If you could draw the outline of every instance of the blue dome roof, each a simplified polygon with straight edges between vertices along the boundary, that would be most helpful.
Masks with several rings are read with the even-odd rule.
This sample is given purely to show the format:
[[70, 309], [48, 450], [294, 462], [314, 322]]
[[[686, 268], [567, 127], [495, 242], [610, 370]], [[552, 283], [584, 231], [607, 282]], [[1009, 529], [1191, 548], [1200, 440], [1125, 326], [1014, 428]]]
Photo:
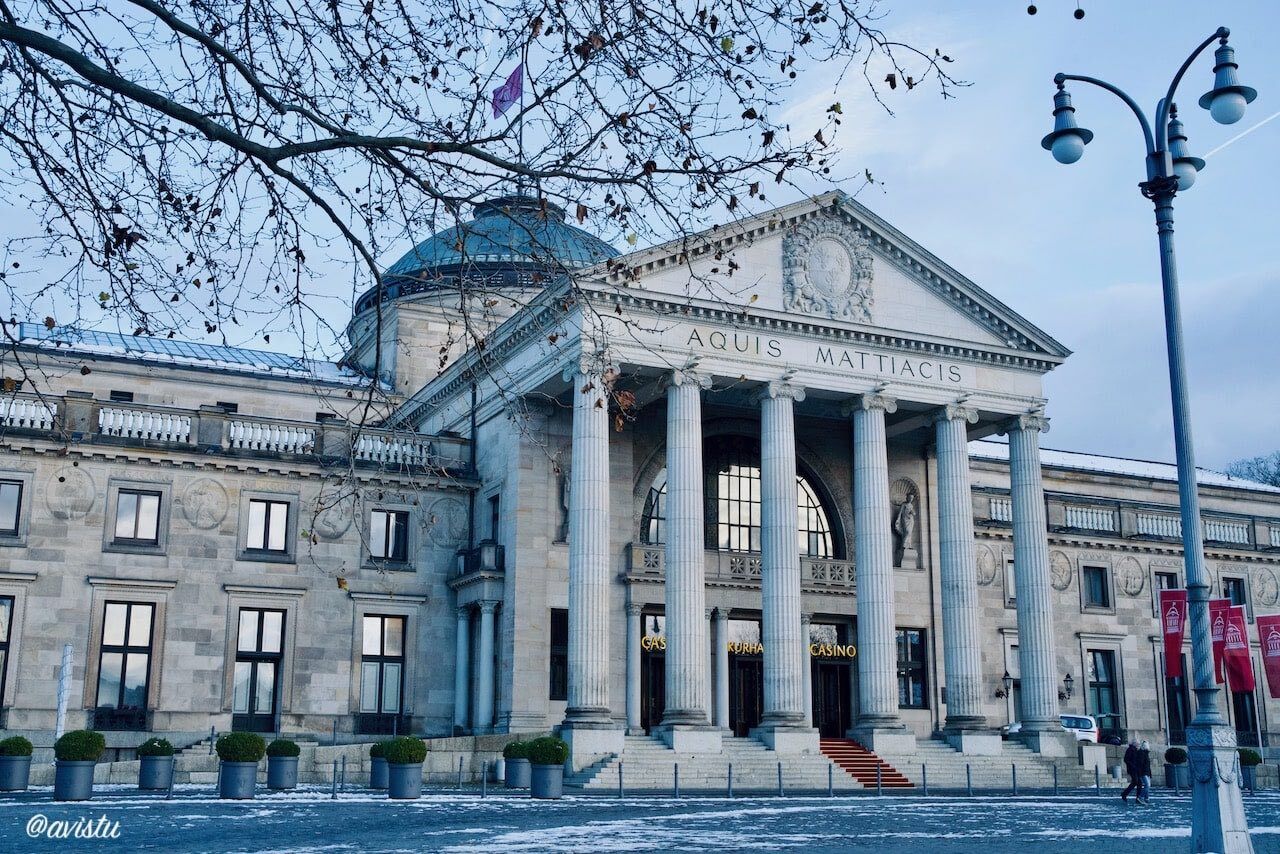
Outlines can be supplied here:
[[527, 266], [560, 272], [587, 267], [619, 254], [612, 246], [591, 234], [566, 222], [564, 208], [530, 196], [514, 195], [491, 199], [477, 204], [474, 219], [469, 222], [441, 231], [415, 247], [387, 270], [385, 276], [389, 284], [396, 280], [434, 278], [463, 266]]

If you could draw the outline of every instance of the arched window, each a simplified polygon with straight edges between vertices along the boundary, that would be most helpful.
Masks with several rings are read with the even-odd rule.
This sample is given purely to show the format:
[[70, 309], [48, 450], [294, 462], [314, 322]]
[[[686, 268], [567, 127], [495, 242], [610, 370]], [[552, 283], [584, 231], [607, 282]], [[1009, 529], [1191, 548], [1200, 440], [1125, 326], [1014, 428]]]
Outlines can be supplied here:
[[[720, 437], [704, 446], [704, 499], [707, 549], [726, 551], [757, 552], [761, 551], [761, 501], [760, 456], [758, 443], [744, 437]], [[827, 508], [813, 484], [802, 474], [797, 474], [798, 551], [802, 555], [821, 558], [836, 558], [836, 541]], [[641, 541], [650, 544], [664, 543], [666, 487], [667, 475], [665, 467], [656, 477], [646, 497], [641, 524]]]

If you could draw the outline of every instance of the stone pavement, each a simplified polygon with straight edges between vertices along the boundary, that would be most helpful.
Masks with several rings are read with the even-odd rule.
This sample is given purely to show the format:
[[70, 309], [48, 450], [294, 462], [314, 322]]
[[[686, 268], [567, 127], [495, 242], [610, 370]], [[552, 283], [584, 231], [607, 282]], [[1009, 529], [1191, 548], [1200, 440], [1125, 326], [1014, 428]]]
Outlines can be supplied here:
[[[418, 802], [392, 802], [367, 791], [343, 794], [335, 801], [322, 789], [264, 795], [251, 802], [220, 802], [202, 787], [179, 790], [171, 801], [123, 788], [103, 788], [89, 804], [54, 804], [47, 789], [15, 797], [0, 797], [0, 851], [29, 852], [85, 850], [192, 852], [444, 851], [583, 852], [612, 851], [728, 851], [793, 849], [807, 853], [840, 851], [1023, 854], [1033, 846], [1037, 854], [1176, 852], [1184, 849], [1188, 834], [1189, 798], [1157, 792], [1149, 809], [1122, 805], [1114, 795], [987, 797], [858, 796], [761, 798], [643, 798], [575, 797], [556, 802], [535, 802], [521, 796], [430, 793]], [[1257, 853], [1280, 850], [1280, 792], [1245, 796]], [[30, 839], [26, 828], [43, 820], [85, 820], [119, 822], [118, 839]]]

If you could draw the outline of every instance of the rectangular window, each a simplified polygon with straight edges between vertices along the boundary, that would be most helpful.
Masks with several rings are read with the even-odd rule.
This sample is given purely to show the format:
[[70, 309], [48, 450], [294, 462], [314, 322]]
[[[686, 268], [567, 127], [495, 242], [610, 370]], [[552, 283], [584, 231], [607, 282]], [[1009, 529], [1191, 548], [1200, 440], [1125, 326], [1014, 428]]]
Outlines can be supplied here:
[[1254, 693], [1246, 691], [1232, 691], [1232, 715], [1236, 731], [1237, 743], [1242, 746], [1253, 747], [1259, 747], [1259, 739], [1256, 702]]
[[1242, 606], [1246, 604], [1246, 593], [1245, 582], [1243, 578], [1223, 577], [1222, 582], [1223, 594], [1223, 598], [1229, 599], [1232, 605]]
[[5, 683], [9, 653], [12, 620], [15, 599], [11, 596], [0, 596], [0, 704], [2, 704], [5, 696]]
[[362, 622], [361, 714], [398, 715], [402, 713], [402, 694], [405, 653], [404, 648], [405, 618], [397, 616], [365, 615]]
[[274, 730], [280, 672], [283, 655], [283, 636], [285, 612], [280, 610], [241, 608], [239, 613], [236, 656], [233, 681], [233, 729], [257, 732], [270, 732]]
[[1114, 650], [1088, 650], [1089, 657], [1088, 710], [1097, 720], [1102, 735], [1120, 735], [1120, 723], [1118, 685], [1115, 654]]
[[145, 713], [147, 703], [152, 645], [154, 606], [148, 603], [106, 602], [104, 610], [100, 650], [94, 729], [134, 730], [146, 728]]
[[897, 635], [899, 703], [900, 708], [924, 709], [929, 707], [926, 678], [926, 656], [925, 631], [921, 629], [897, 629]]
[[288, 525], [289, 504], [286, 502], [261, 499], [251, 499], [249, 503], [247, 549], [274, 552], [287, 552], [286, 536]]
[[134, 402], [134, 393], [129, 391], [117, 390], [111, 390], [109, 393], [109, 402], [117, 402], [130, 403]]
[[568, 611], [564, 609], [550, 609], [550, 671], [549, 700], [567, 700], [568, 646]]
[[500, 521], [500, 495], [495, 494], [489, 498], [490, 520], [490, 539], [494, 542], [499, 541]]
[[1096, 566], [1087, 566], [1083, 568], [1085, 605], [1090, 607], [1111, 608], [1111, 599], [1108, 580], [1108, 571], [1106, 567]]
[[115, 526], [114, 543], [154, 545], [158, 543], [158, 535], [161, 493], [122, 489], [118, 491]]
[[23, 485], [21, 481], [13, 481], [5, 480], [0, 482], [0, 535], [17, 536], [19, 532]]
[[1183, 676], [1178, 677], [1165, 677], [1166, 703], [1168, 718], [1169, 740], [1171, 744], [1186, 744], [1186, 725], [1191, 721], [1187, 663], [1186, 656], [1181, 656]]
[[370, 555], [373, 559], [401, 562], [407, 561], [408, 547], [408, 525], [409, 515], [407, 511], [375, 510], [371, 511], [369, 540], [370, 544]]
[[221, 408], [226, 414], [238, 414], [238, 404], [233, 402], [217, 401], [215, 405]]
[[1015, 561], [1013, 557], [1006, 557], [1004, 563], [1005, 588], [1007, 604], [1012, 605], [1016, 603], [1016, 576]]
[[1179, 589], [1179, 583], [1178, 574], [1174, 572], [1156, 571], [1155, 576], [1158, 590], [1168, 590]]

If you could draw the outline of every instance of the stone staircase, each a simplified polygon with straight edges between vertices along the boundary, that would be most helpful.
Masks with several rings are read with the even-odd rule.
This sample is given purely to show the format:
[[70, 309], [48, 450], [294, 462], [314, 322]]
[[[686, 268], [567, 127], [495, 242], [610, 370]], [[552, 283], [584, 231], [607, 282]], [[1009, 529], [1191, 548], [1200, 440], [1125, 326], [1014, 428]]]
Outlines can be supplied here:
[[829, 779], [835, 791], [863, 791], [865, 786], [821, 753], [807, 754], [776, 754], [754, 739], [725, 737], [720, 754], [682, 754], [674, 751], [658, 738], [647, 736], [627, 736], [622, 753], [566, 776], [565, 785], [587, 793], [617, 791], [621, 773], [625, 791], [673, 791], [677, 765], [679, 770], [679, 786], [682, 791], [727, 792], [731, 764], [734, 793], [762, 792], [777, 793], [780, 764], [782, 771], [782, 785], [785, 792], [826, 791]]
[[820, 741], [820, 751], [838, 766], [861, 783], [865, 788], [876, 789], [878, 779], [881, 789], [910, 789], [914, 787], [913, 782], [883, 759], [851, 739], [825, 738]]
[[[1059, 789], [1094, 787], [1093, 769], [1081, 766], [1075, 757], [1047, 757], [1039, 754], [1017, 741], [1002, 741], [1000, 755], [964, 755], [944, 741], [935, 739], [918, 739], [915, 754], [881, 754], [880, 758], [894, 767], [919, 787], [924, 785], [926, 768], [929, 788], [960, 790], [967, 788], [966, 765], [975, 790], [1012, 791], [1015, 765], [1019, 790], [1053, 789], [1056, 766]], [[1101, 783], [1105, 788], [1113, 782], [1109, 775], [1102, 774]]]

